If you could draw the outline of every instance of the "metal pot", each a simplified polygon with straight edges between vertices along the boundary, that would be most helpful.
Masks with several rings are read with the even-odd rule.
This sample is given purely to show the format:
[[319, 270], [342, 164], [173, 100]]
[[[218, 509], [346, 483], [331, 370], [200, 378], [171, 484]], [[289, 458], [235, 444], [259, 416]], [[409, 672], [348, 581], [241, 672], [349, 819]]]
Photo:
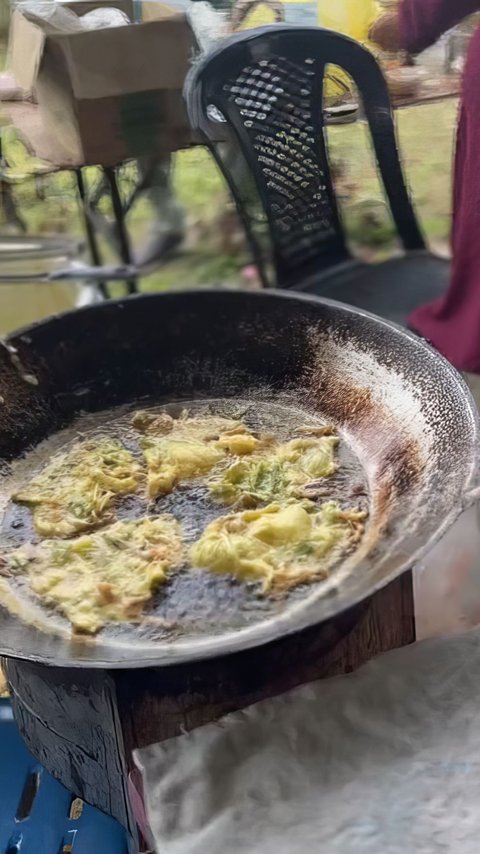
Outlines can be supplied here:
[[3, 459], [3, 505], [7, 506], [16, 459], [73, 422], [81, 411], [96, 412], [140, 401], [203, 398], [244, 398], [294, 406], [332, 422], [359, 459], [368, 480], [370, 497], [369, 523], [359, 549], [342, 563], [329, 579], [285, 600], [280, 609], [252, 621], [220, 626], [165, 639], [136, 627], [105, 631], [93, 640], [72, 637], [67, 628], [2, 581], [0, 617], [0, 654], [67, 666], [104, 667], [142, 667], [192, 661], [256, 647], [342, 615], [419, 561], [466, 506], [476, 501], [480, 493], [477, 478], [479, 423], [476, 408], [465, 383], [451, 365], [421, 339], [407, 331], [357, 309], [308, 296], [275, 292], [232, 292], [219, 290], [147, 295], [97, 305], [49, 319], [15, 335], [0, 353], [0, 454]]

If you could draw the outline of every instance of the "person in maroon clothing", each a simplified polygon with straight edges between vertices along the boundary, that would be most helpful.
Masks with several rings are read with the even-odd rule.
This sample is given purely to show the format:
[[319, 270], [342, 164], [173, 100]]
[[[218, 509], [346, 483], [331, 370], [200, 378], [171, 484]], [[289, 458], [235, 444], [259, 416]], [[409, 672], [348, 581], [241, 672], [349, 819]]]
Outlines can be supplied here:
[[[458, 129], [454, 181], [452, 243], [453, 255], [451, 282], [446, 295], [442, 298], [415, 310], [409, 319], [409, 326], [427, 339], [461, 371], [480, 374], [480, 27], [472, 37], [464, 73]], [[397, 10], [380, 17], [372, 27], [371, 38], [384, 49], [390, 51], [405, 50], [412, 54], [420, 52], [435, 42], [439, 36], [470, 14], [480, 10], [480, 0], [401, 0]], [[426, 145], [436, 143], [432, 140], [426, 140]]]

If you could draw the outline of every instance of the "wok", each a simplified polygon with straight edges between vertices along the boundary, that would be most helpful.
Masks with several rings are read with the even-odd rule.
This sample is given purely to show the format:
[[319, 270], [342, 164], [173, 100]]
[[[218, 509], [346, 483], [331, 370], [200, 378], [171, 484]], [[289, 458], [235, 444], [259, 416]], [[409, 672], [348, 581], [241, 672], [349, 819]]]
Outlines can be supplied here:
[[[68, 430], [80, 413], [100, 413], [100, 420], [114, 408], [155, 402], [228, 398], [274, 409], [279, 403], [333, 423], [361, 464], [369, 495], [369, 520], [359, 548], [344, 559], [327, 580], [303, 589], [261, 611], [239, 597], [240, 585], [220, 579], [206, 583], [201, 575], [169, 583], [159, 592], [158, 613], [165, 613], [166, 605], [184, 617], [186, 630], [170, 635], [148, 625], [104, 630], [95, 638], [72, 637], [68, 625], [34, 603], [26, 592], [1, 579], [0, 654], [64, 666], [103, 667], [140, 667], [186, 662], [256, 647], [339, 616], [363, 601], [416, 563], [463, 509], [477, 498], [476, 474], [479, 425], [476, 408], [465, 384], [450, 364], [424, 342], [407, 331], [357, 309], [308, 296], [275, 292], [199, 291], [140, 296], [97, 305], [57, 316], [15, 334], [0, 350], [0, 474], [3, 548], [9, 547], [12, 479], [17, 465], [28, 467], [52, 452], [58, 431]], [[39, 451], [18, 462], [32, 446]], [[174, 510], [179, 516], [190, 511], [180, 505]]]

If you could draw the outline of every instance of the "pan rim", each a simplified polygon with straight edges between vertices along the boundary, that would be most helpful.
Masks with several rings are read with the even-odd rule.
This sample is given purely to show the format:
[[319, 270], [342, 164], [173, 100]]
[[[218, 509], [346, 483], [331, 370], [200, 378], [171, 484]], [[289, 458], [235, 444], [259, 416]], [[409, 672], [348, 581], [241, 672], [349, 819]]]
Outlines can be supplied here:
[[[53, 654], [50, 658], [44, 653], [21, 653], [12, 649], [0, 640], [0, 655], [22, 660], [28, 660], [56, 667], [79, 667], [89, 669], [133, 669], [179, 665], [233, 654], [269, 644], [289, 635], [293, 635], [315, 624], [320, 624], [362, 603], [415, 565], [443, 535], [462, 510], [462, 505], [457, 508], [453, 507], [430, 537], [392, 570], [372, 585], [368, 592], [361, 591], [342, 601], [340, 607], [335, 603], [335, 591], [325, 597], [321, 619], [316, 618], [317, 600], [298, 609], [290, 610], [252, 626], [206, 638], [157, 642], [159, 645], [136, 643], [134, 655], [127, 660], [122, 656], [122, 649], [133, 646], [128, 641], [111, 643], [95, 639], [82, 641], [85, 658], [78, 657], [80, 646], [77, 642], [71, 656]], [[267, 290], [248, 293], [248, 298], [254, 300], [291, 300], [320, 305], [341, 310], [352, 316], [370, 319], [386, 330], [393, 330], [404, 339], [414, 342], [415, 346], [441, 365], [461, 391], [464, 402], [468, 409], [475, 439], [478, 444], [480, 429], [480, 419], [472, 394], [461, 374], [437, 351], [426, 341], [411, 331], [371, 313], [337, 301], [297, 292]], [[206, 294], [212, 296], [220, 294], [228, 299], [245, 298], [245, 291], [230, 291], [220, 288], [205, 288], [157, 294], [138, 294], [95, 305], [66, 311], [36, 322], [10, 334], [5, 340], [13, 343], [40, 327], [44, 327], [71, 315], [93, 311], [111, 310], [112, 307], [125, 308], [133, 301], [153, 301], [193, 297], [197, 299]], [[477, 475], [478, 463], [475, 459], [463, 483], [463, 495], [470, 488]], [[65, 638], [57, 633], [40, 632], [53, 640], [58, 637]], [[20, 620], [2, 606], [1, 611], [6, 611], [7, 619]], [[112, 658], [107, 654], [108, 646], [111, 650]]]

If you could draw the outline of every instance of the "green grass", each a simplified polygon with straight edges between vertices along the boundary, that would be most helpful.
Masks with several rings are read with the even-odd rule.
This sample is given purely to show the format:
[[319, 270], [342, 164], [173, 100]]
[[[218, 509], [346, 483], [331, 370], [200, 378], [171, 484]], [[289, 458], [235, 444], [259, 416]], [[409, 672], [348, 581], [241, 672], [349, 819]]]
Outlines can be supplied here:
[[175, 174], [175, 187], [181, 202], [194, 218], [208, 221], [212, 219], [212, 210], [215, 210], [215, 198], [225, 203], [227, 196], [224, 180], [208, 152], [201, 147], [178, 153]]
[[451, 99], [445, 102], [398, 112], [400, 149], [404, 156], [407, 176], [418, 210], [421, 221], [426, 233], [431, 241], [448, 241], [451, 221], [452, 177], [454, 154], [454, 146], [458, 108], [458, 101]]
[[[428, 240], [435, 244], [444, 244], [448, 241], [451, 211], [451, 173], [457, 104], [453, 99], [433, 104], [401, 110], [396, 113], [399, 147], [407, 182], [421, 223]], [[329, 131], [329, 146], [331, 156], [335, 162], [340, 162], [344, 170], [340, 180], [342, 193], [346, 196], [342, 206], [349, 233], [357, 243], [367, 249], [389, 241], [393, 235], [389, 217], [386, 211], [378, 217], [384, 199], [373, 157], [366, 125], [360, 124], [335, 127]], [[376, 217], [368, 217], [369, 201]], [[370, 222], [371, 218], [379, 219], [377, 229]]]
[[[225, 213], [231, 206], [222, 178], [206, 150], [196, 148], [176, 156], [175, 185], [178, 197], [188, 214], [188, 238], [186, 251], [143, 281], [145, 290], [159, 290], [224, 282], [235, 284], [240, 282], [240, 271], [248, 257], [241, 239], [227, 240], [225, 234]], [[447, 245], [451, 207], [451, 170], [457, 102], [449, 101], [397, 111], [398, 136], [401, 154], [407, 178], [424, 231], [433, 245]], [[338, 193], [348, 232], [356, 248], [364, 254], [372, 256], [388, 253], [394, 245], [394, 234], [379, 182], [366, 127], [363, 123], [334, 127], [329, 130], [329, 151], [338, 172]], [[45, 178], [30, 179], [16, 186], [15, 194], [19, 209], [31, 232], [55, 232], [81, 234], [82, 228], [72, 175], [65, 173]], [[32, 170], [41, 171], [42, 164], [29, 158], [12, 130], [7, 131], [4, 148], [12, 165], [12, 175], [17, 177]], [[0, 290], [0, 332], [24, 322], [26, 290], [18, 288], [15, 292], [16, 313], [9, 288], [8, 308], [4, 310], [6, 291]], [[135, 243], [143, 239], [155, 214], [148, 202], [140, 202], [130, 222], [132, 238]], [[35, 290], [29, 288], [28, 321], [34, 308]], [[90, 170], [90, 180], [96, 181], [96, 170]], [[39, 304], [39, 315], [46, 312]], [[108, 212], [107, 200], [103, 208]]]

